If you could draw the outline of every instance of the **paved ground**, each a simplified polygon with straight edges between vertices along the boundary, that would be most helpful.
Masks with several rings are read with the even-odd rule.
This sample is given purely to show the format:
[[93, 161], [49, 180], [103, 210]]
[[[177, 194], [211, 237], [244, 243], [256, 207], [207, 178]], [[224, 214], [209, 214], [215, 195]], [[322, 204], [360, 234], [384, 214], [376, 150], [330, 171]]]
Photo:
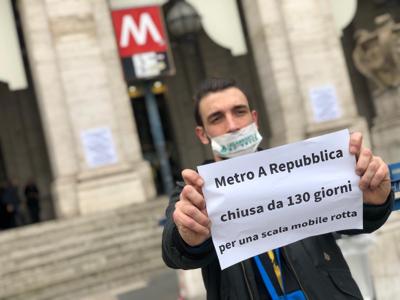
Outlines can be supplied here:
[[400, 299], [400, 211], [394, 211], [388, 223], [383, 226], [383, 228], [378, 231], [375, 236], [375, 241], [369, 253], [369, 256], [371, 264], [371, 270], [373, 275], [376, 292], [378, 300], [391, 300]]
[[175, 270], [166, 270], [166, 271], [158, 275], [152, 279], [147, 283], [145, 287], [132, 291], [120, 294], [117, 297], [118, 300], [149, 300], [153, 299], [172, 300], [178, 300], [178, 284], [176, 272]]

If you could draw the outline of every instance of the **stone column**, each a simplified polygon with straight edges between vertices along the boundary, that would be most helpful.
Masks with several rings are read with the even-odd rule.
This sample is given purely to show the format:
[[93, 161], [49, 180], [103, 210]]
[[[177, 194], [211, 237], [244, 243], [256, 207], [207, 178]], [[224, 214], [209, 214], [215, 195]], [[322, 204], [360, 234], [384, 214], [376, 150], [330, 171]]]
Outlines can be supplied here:
[[[154, 189], [148, 164], [142, 159], [140, 146], [116, 48], [107, 0], [20, 0], [18, 4], [21, 16], [30, 65], [46, 139], [54, 179], [52, 187], [55, 201], [56, 212], [59, 217], [66, 217], [114, 208], [134, 202], [141, 202], [154, 196]], [[95, 167], [89, 164], [82, 138], [83, 134], [99, 128], [111, 134], [115, 154], [113, 162]], [[94, 149], [100, 152], [105, 149]]]
[[[367, 146], [369, 139], [368, 130], [365, 120], [358, 115], [350, 84], [340, 43], [335, 30], [331, 8], [328, 0], [300, 0], [296, 1], [286, 0], [244, 0], [243, 5], [245, 16], [264, 96], [265, 106], [271, 123], [272, 145], [282, 144], [331, 131], [346, 128], [353, 130], [361, 130], [364, 134]], [[311, 93], [327, 93], [336, 105], [336, 113], [324, 120], [318, 119], [315, 110], [316, 106], [312, 104]], [[319, 104], [324, 105], [325, 98], [320, 98]]]

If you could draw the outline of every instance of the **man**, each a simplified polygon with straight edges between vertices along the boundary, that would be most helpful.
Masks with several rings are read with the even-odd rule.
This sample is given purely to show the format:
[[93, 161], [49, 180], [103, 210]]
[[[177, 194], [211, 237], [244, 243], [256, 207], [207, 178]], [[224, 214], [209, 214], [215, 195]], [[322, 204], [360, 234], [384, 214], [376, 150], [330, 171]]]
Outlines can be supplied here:
[[34, 180], [33, 179], [29, 179], [24, 189], [24, 192], [25, 196], [31, 223], [36, 223], [40, 222], [40, 205], [39, 190]]
[[20, 211], [19, 207], [21, 202], [19, 197], [18, 188], [17, 184], [11, 179], [7, 180], [5, 188], [3, 192], [2, 198], [2, 202], [4, 206], [5, 212], [5, 229], [9, 229], [14, 228], [21, 225], [20, 215]]
[[[290, 299], [362, 299], [361, 294], [335, 241], [333, 234], [328, 234], [307, 238], [263, 255], [241, 262], [221, 271], [210, 236], [210, 224], [202, 191], [203, 179], [193, 170], [185, 169], [182, 173], [184, 184], [180, 183], [172, 196], [166, 212], [167, 219], [163, 234], [163, 259], [169, 267], [183, 269], [201, 268], [208, 299], [277, 299], [283, 295]], [[257, 129], [257, 112], [250, 110], [246, 94], [233, 81], [221, 79], [211, 79], [204, 82], [195, 97], [196, 102], [195, 117], [198, 125], [195, 130], [197, 136], [203, 144], [211, 144], [215, 161], [255, 151], [261, 139]], [[360, 177], [359, 186], [363, 193], [364, 209], [364, 229], [344, 232], [350, 234], [372, 232], [380, 227], [389, 216], [393, 200], [387, 166], [380, 157], [374, 156], [369, 149], [362, 147], [362, 135], [354, 132], [350, 138], [349, 151], [357, 157], [356, 172]], [[254, 141], [238, 151], [225, 152], [223, 146], [233, 142], [247, 134], [257, 135]]]

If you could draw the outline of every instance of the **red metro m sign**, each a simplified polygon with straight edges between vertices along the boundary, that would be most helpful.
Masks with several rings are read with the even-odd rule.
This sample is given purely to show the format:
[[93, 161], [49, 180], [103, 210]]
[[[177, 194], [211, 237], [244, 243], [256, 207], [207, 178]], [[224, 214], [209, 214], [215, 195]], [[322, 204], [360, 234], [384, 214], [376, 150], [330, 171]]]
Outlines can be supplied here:
[[137, 79], [148, 79], [171, 74], [173, 71], [173, 66], [172, 59], [169, 53], [168, 41], [160, 7], [156, 6], [143, 7], [117, 10], [112, 11], [112, 16], [119, 52], [124, 68], [125, 78], [129, 81]]
[[150, 7], [146, 7], [113, 11], [112, 13], [115, 31], [117, 38], [119, 49], [120, 57], [129, 57], [136, 54], [150, 52], [162, 52], [167, 50], [166, 36], [164, 30], [161, 19], [160, 8], [155, 6]]

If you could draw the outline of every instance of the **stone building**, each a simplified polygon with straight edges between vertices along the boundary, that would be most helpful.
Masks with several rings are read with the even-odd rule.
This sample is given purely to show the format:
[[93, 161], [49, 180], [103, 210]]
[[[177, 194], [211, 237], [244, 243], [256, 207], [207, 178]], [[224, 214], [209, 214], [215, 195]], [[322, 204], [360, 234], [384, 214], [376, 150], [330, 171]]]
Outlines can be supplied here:
[[[159, 253], [161, 230], [157, 224], [165, 205], [159, 201], [146, 201], [166, 192], [163, 173], [165, 164], [172, 179], [177, 179], [182, 168], [196, 166], [212, 154], [196, 140], [194, 129], [192, 94], [197, 84], [206, 76], [234, 77], [249, 93], [251, 106], [258, 111], [264, 147], [272, 147], [343, 128], [363, 131], [366, 143], [388, 162], [400, 161], [400, 2], [396, 0], [186, 0], [191, 9], [180, 9], [177, 13], [201, 17], [201, 28], [178, 35], [171, 27], [172, 12], [182, 0], [0, 0], [0, 182], [11, 177], [22, 187], [32, 177], [41, 191], [42, 220], [55, 220], [1, 234], [1, 299], [79, 299], [83, 296], [141, 282], [146, 276], [164, 266]], [[127, 80], [129, 73], [119, 55], [111, 11], [150, 4], [161, 5], [169, 37], [169, 49], [174, 61], [172, 74], [151, 80]], [[399, 277], [396, 246], [399, 221], [388, 223], [372, 252], [374, 281], [379, 299], [395, 299]], [[147, 101], [150, 94], [161, 125], [157, 133], [165, 141], [154, 139], [154, 122]], [[358, 252], [367, 248], [364, 242], [357, 248], [358, 274], [368, 274], [367, 265]], [[364, 280], [360, 287], [374, 299], [373, 284]], [[130, 204], [143, 201], [141, 209]]]
[[[372, 147], [390, 163], [400, 159], [399, 135], [399, 15], [400, 5], [395, 1], [335, 1], [227, 0], [215, 1], [187, 0], [201, 16], [202, 26], [199, 32], [179, 38], [169, 31], [170, 49], [174, 59], [175, 74], [154, 80], [152, 90], [156, 98], [169, 162], [173, 178], [178, 178], [180, 168], [195, 166], [211, 154], [198, 143], [193, 133], [192, 102], [191, 96], [198, 82], [207, 76], [234, 77], [249, 91], [251, 105], [260, 113], [260, 124], [265, 137], [263, 146], [275, 146], [342, 128], [363, 131], [368, 145], [372, 136]], [[177, 1], [38, 0], [3, 0], [0, 5], [2, 35], [0, 45], [0, 179], [15, 178], [21, 186], [29, 178], [35, 178], [42, 193], [43, 219], [70, 217], [118, 207], [134, 202], [142, 202], [164, 192], [160, 177], [160, 163], [152, 136], [141, 81], [125, 82], [111, 18], [111, 9], [160, 3], [166, 16]], [[397, 61], [387, 72], [387, 63], [374, 67], [373, 49], [378, 49], [382, 59]], [[372, 72], [392, 74], [394, 79], [376, 87], [380, 75], [369, 75]], [[390, 42], [380, 41], [385, 34], [390, 36]], [[390, 27], [381, 35], [379, 29], [386, 25]], [[354, 37], [363, 31], [362, 41]], [[220, 33], [213, 30], [227, 25]], [[21, 53], [11, 58], [9, 53]]]

